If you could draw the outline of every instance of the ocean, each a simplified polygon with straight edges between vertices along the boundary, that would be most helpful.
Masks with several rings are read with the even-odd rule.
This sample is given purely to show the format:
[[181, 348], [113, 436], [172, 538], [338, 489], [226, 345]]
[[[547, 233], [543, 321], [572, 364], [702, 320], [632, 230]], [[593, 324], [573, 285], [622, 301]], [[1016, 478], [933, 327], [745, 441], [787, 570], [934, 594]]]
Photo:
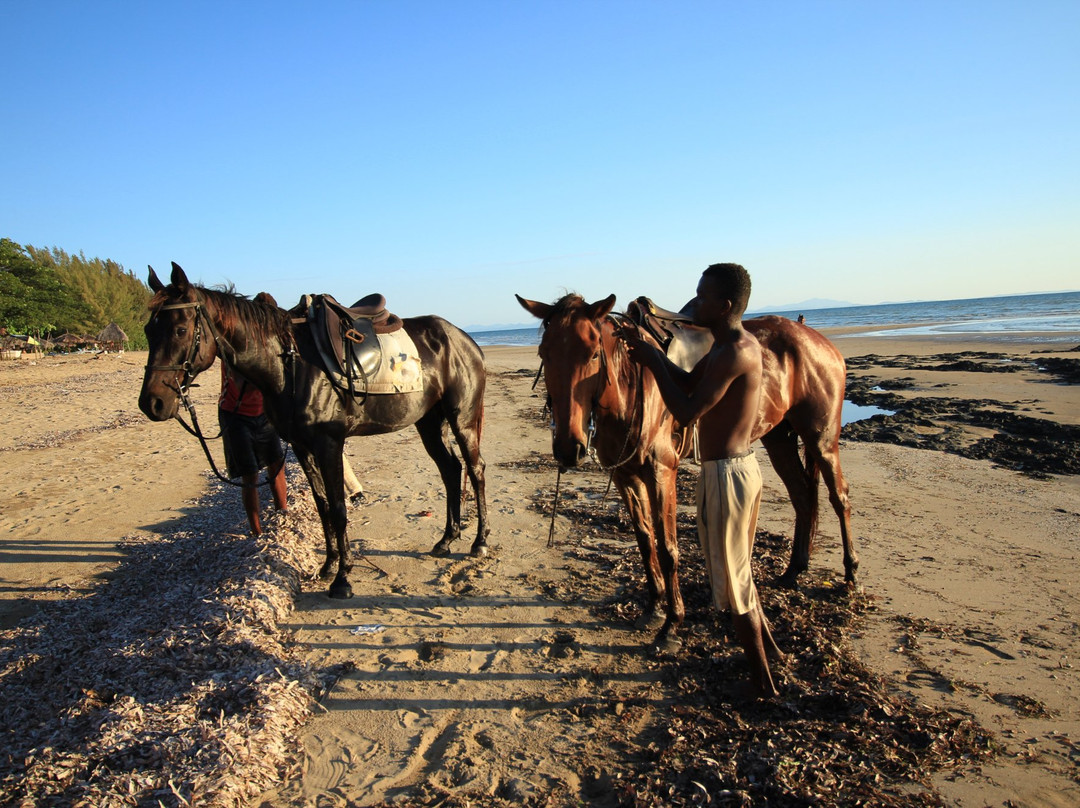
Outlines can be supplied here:
[[[1039, 341], [1049, 343], [1075, 341], [1080, 330], [1080, 291], [940, 301], [927, 301], [792, 311], [755, 311], [746, 315], [777, 314], [794, 319], [802, 312], [808, 324], [816, 328], [857, 327], [866, 329], [857, 333], [866, 336], [888, 334], [892, 336], [938, 334], [1001, 336], [1023, 333]], [[530, 328], [469, 332], [480, 346], [534, 346], [539, 344], [540, 330], [538, 326]], [[880, 330], [886, 326], [903, 325], [903, 330]]]

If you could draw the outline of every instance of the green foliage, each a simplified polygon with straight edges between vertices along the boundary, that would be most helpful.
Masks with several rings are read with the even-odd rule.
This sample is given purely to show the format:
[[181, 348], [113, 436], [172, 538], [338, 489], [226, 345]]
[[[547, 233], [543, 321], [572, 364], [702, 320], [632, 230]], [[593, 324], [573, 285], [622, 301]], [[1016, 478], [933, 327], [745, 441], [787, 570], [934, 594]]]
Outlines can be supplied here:
[[146, 349], [146, 343], [142, 328], [146, 317], [146, 306], [151, 294], [145, 284], [115, 261], [96, 258], [88, 259], [82, 254], [72, 256], [58, 248], [47, 249], [23, 246], [5, 238], [0, 240], [0, 323], [13, 332], [47, 336], [65, 332], [95, 335], [111, 322], [117, 323], [129, 337], [129, 348]]

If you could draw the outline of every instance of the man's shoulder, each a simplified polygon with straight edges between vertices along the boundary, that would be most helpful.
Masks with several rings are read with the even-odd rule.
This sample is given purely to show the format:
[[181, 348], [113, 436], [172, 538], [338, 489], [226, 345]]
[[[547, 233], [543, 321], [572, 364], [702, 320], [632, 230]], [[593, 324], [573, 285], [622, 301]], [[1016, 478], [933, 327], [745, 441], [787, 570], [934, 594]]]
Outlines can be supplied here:
[[762, 349], [760, 343], [752, 333], [745, 331], [730, 340], [715, 340], [707, 356], [718, 356], [736, 357], [760, 355]]

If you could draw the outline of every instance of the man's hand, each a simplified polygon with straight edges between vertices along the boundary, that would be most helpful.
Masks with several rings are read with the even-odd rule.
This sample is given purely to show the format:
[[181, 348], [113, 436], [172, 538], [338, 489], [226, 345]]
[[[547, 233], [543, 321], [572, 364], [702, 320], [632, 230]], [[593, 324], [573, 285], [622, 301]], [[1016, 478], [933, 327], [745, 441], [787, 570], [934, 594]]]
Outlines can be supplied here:
[[651, 368], [655, 368], [657, 363], [663, 356], [656, 347], [643, 340], [637, 328], [626, 324], [619, 332], [619, 337], [626, 347], [629, 358], [633, 361]]

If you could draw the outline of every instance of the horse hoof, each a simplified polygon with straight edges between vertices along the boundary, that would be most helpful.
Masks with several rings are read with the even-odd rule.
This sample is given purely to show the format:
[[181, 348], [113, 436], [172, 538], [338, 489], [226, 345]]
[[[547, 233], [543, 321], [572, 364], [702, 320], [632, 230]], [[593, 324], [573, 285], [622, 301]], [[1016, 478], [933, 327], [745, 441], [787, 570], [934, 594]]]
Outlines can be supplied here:
[[474, 545], [471, 549], [471, 555], [474, 557], [483, 557], [487, 556], [489, 551], [488, 547], [485, 543], [484, 545]]
[[682, 650], [683, 644], [681, 639], [675, 635], [670, 633], [665, 634], [662, 632], [654, 641], [651, 647], [651, 651], [654, 656], [666, 656], [678, 654]]
[[342, 600], [351, 598], [353, 594], [351, 586], [347, 581], [335, 581], [329, 588], [328, 596], [332, 599], [340, 599]]
[[449, 542], [445, 543], [441, 541], [432, 548], [429, 554], [435, 557], [446, 557], [450, 555], [450, 551]]
[[798, 573], [793, 573], [789, 571], [774, 580], [774, 586], [785, 589], [796, 590], [799, 588], [798, 577]]
[[634, 621], [634, 626], [635, 630], [640, 631], [653, 628], [658, 623], [665, 619], [665, 615], [661, 612], [657, 610], [647, 610]]

